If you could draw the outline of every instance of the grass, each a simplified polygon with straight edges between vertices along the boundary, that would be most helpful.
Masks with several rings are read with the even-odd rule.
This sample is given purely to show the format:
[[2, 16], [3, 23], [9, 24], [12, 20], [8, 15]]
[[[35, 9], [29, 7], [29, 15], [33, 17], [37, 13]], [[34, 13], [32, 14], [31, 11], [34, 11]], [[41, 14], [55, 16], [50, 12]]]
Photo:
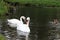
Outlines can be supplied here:
[[8, 10], [7, 4], [4, 3], [6, 2], [0, 1], [0, 13], [1, 15], [5, 14]]
[[7, 0], [5, 1], [12, 2], [18, 2], [24, 4], [28, 3], [37, 5], [40, 4], [48, 6], [60, 6], [60, 0]]
[[0, 36], [0, 40], [6, 40], [6, 39], [1, 33]]

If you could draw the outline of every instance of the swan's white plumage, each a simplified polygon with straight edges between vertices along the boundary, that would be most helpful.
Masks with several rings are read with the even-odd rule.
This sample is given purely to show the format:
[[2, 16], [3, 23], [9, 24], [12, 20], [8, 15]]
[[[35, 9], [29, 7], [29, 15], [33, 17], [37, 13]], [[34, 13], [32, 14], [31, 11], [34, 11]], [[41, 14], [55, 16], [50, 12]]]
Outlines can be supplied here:
[[17, 27], [17, 25], [20, 21], [21, 25], [23, 22], [17, 19], [11, 19], [9, 20], [8, 21], [8, 25], [10, 25], [12, 27]]
[[18, 30], [25, 32], [30, 32], [29, 24], [30, 18], [31, 17], [27, 17], [27, 21], [26, 24], [23, 24], [22, 18], [26, 19], [22, 16], [20, 19], [21, 20], [15, 19], [8, 19], [7, 22], [8, 20], [8, 25], [10, 25], [12, 27], [17, 27], [17, 31]]
[[8, 19], [8, 23], [17, 23], [21, 21], [17, 19]]
[[8, 25], [10, 25], [12, 27], [17, 27], [17, 24], [20, 24], [18, 23], [23, 24], [22, 19], [22, 18], [25, 19], [25, 18], [26, 17], [22, 16], [21, 15], [20, 20], [16, 19], [7, 19], [8, 23]]
[[22, 35], [26, 36], [26, 40], [28, 40], [28, 36], [30, 32], [29, 24], [30, 20], [30, 17], [27, 17], [27, 21], [26, 24], [23, 24], [22, 18], [24, 17], [21, 17], [20, 20], [16, 19], [11, 19], [6, 21], [8, 21], [8, 25], [10, 25], [12, 27], [17, 27], [17, 32], [18, 36], [21, 35]]
[[17, 28], [17, 30], [20, 30], [24, 32], [30, 32], [30, 31], [29, 27], [25, 24], [21, 24], [23, 25], [18, 25]]

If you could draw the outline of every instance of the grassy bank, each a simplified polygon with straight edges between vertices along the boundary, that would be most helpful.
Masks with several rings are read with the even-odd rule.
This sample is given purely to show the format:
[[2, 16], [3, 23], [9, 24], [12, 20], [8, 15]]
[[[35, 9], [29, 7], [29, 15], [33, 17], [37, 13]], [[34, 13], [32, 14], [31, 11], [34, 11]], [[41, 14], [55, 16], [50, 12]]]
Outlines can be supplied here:
[[6, 39], [1, 33], [0, 36], [0, 40], [6, 40]]
[[58, 7], [56, 6], [60, 7], [60, 0], [4, 0], [10, 2], [11, 2], [15, 3], [13, 2], [18, 2], [22, 4], [28, 4], [26, 3], [37, 5], [49, 6], [53, 6]]
[[2, 15], [8, 12], [8, 6], [4, 1], [0, 0], [0, 15]]

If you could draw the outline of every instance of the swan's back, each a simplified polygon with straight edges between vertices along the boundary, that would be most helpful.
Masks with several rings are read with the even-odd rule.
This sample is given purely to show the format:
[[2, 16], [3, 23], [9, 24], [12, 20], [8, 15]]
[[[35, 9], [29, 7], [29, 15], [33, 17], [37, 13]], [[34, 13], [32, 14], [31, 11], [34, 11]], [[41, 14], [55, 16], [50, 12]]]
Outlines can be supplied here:
[[17, 27], [17, 24], [20, 24], [18, 23], [23, 24], [23, 22], [17, 19], [8, 19], [7, 22], [8, 20], [8, 25], [11, 27]]
[[19, 30], [25, 32], [30, 32], [30, 27], [29, 29], [28, 25], [24, 24], [19, 25], [17, 26], [17, 30]]
[[8, 19], [7, 21], [10, 23], [18, 23], [20, 21], [17, 19]]

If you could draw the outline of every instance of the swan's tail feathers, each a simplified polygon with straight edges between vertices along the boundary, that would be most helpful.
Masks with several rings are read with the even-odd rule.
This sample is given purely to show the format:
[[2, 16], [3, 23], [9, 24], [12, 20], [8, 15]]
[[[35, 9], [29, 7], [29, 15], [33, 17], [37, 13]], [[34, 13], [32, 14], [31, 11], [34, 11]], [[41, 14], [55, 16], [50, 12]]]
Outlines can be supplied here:
[[9, 20], [8, 18], [7, 21]]
[[10, 21], [10, 19], [7, 19], [8, 24]]
[[6, 19], [6, 22], [8, 26], [9, 24], [9, 19]]
[[7, 19], [8, 22], [10, 19]]

